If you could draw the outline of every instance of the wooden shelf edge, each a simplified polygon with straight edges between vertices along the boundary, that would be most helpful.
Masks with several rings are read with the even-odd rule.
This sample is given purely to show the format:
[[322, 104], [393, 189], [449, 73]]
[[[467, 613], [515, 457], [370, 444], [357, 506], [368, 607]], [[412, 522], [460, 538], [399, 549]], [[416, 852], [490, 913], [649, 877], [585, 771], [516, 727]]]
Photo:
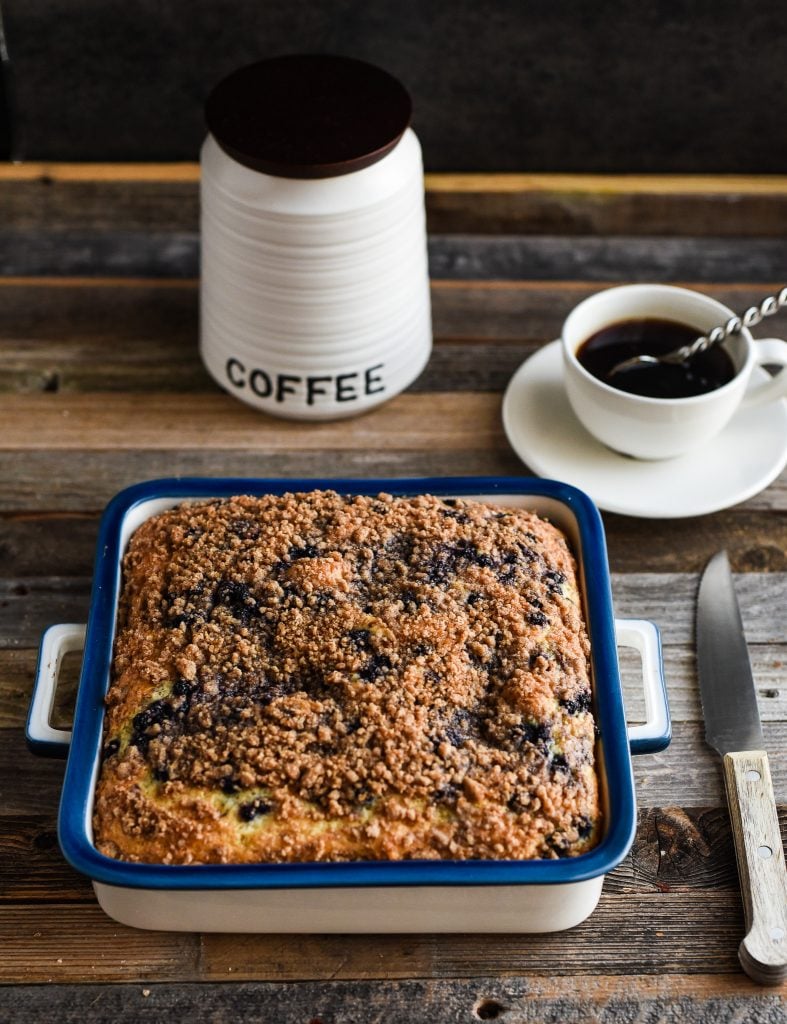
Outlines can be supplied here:
[[[628, 195], [650, 194], [711, 195], [742, 194], [747, 195], [787, 195], [787, 175], [572, 174], [564, 173], [463, 173], [441, 172], [425, 174], [427, 193], [499, 193], [508, 194], [521, 192], [580, 193]], [[0, 162], [0, 182], [50, 181], [54, 183], [108, 183], [112, 182], [189, 184], [198, 182], [200, 171], [198, 162], [156, 163], [116, 163]]]

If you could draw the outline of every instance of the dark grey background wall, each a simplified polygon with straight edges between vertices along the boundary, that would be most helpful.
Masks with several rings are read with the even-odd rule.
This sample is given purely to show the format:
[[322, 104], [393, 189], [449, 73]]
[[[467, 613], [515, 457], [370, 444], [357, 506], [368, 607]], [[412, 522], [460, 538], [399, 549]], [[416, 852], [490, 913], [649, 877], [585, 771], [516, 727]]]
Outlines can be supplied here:
[[650, 171], [783, 172], [787, 169], [787, 20], [775, 0], [666, 0], [648, 3], [599, 0], [227, 0], [0, 0], [11, 64], [11, 132], [14, 157], [63, 160], [194, 160], [203, 134], [202, 103], [212, 83], [237, 66], [265, 56], [289, 52], [335, 52], [371, 60], [397, 74], [414, 93], [417, 128], [430, 170]]

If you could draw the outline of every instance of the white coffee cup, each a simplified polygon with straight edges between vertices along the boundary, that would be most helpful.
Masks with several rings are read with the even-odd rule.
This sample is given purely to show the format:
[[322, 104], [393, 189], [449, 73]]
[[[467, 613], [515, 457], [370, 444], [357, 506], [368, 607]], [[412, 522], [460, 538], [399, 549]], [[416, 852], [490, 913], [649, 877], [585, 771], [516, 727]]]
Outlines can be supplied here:
[[[642, 318], [655, 318], [675, 321], [696, 328], [698, 336], [725, 322], [734, 315], [732, 310], [704, 294], [672, 286], [645, 284], [610, 288], [585, 299], [568, 316], [562, 330], [564, 381], [570, 404], [581, 423], [595, 437], [613, 450], [642, 459], [660, 459], [676, 457], [707, 442], [724, 428], [739, 407], [764, 404], [787, 396], [787, 342], [776, 339], [753, 339], [747, 328], [723, 343], [735, 366], [735, 377], [722, 387], [696, 396], [672, 399], [646, 397], [621, 391], [594, 377], [579, 361], [576, 354], [583, 343], [600, 330], [620, 321]], [[753, 369], [764, 364], [783, 368], [773, 379], [749, 386]]]

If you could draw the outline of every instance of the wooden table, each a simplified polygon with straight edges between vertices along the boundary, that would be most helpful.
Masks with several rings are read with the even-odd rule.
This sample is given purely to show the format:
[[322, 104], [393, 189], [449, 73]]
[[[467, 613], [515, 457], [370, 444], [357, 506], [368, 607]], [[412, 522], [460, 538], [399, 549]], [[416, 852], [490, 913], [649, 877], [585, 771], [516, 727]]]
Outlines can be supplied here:
[[[527, 473], [505, 442], [500, 423], [500, 393], [519, 362], [556, 335], [567, 310], [606, 281], [649, 280], [693, 281], [738, 310], [782, 282], [787, 262], [787, 179], [432, 178], [428, 185], [436, 351], [426, 372], [410, 391], [363, 418], [317, 426], [275, 421], [245, 407], [214, 387], [197, 358], [196, 167], [22, 167], [0, 169], [0, 550], [0, 979], [0, 1019], [11, 1021], [161, 1021], [171, 1014], [180, 1020], [316, 1022], [507, 1021], [785, 1022], [785, 990], [758, 989], [740, 971], [736, 956], [743, 920], [719, 763], [703, 743], [693, 655], [693, 613], [698, 571], [712, 552], [726, 545], [735, 571], [778, 799], [787, 799], [787, 477], [743, 505], [701, 519], [653, 522], [605, 514], [617, 613], [652, 618], [662, 627], [675, 737], [667, 753], [636, 759], [640, 827], [632, 853], [608, 879], [598, 910], [577, 930], [553, 935], [249, 936], [148, 933], [117, 926], [97, 908], [90, 885], [63, 862], [54, 832], [63, 764], [28, 755], [22, 733], [40, 629], [51, 622], [85, 620], [98, 515], [113, 492], [140, 479], [175, 474], [279, 476]], [[623, 662], [630, 719], [643, 713], [634, 663]], [[59, 696], [57, 717], [67, 721], [74, 666]]]

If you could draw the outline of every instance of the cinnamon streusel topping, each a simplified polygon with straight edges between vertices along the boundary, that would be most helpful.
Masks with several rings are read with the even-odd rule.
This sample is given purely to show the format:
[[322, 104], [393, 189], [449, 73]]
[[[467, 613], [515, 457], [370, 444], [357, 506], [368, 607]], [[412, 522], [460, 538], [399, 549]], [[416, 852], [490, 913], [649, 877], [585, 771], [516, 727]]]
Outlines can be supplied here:
[[94, 823], [97, 849], [121, 859], [173, 863], [426, 858], [530, 858], [577, 855], [596, 842], [599, 820], [588, 665], [588, 648], [571, 553], [561, 532], [532, 513], [462, 500], [352, 496], [316, 492], [187, 503], [147, 520], [134, 535], [127, 551]]

